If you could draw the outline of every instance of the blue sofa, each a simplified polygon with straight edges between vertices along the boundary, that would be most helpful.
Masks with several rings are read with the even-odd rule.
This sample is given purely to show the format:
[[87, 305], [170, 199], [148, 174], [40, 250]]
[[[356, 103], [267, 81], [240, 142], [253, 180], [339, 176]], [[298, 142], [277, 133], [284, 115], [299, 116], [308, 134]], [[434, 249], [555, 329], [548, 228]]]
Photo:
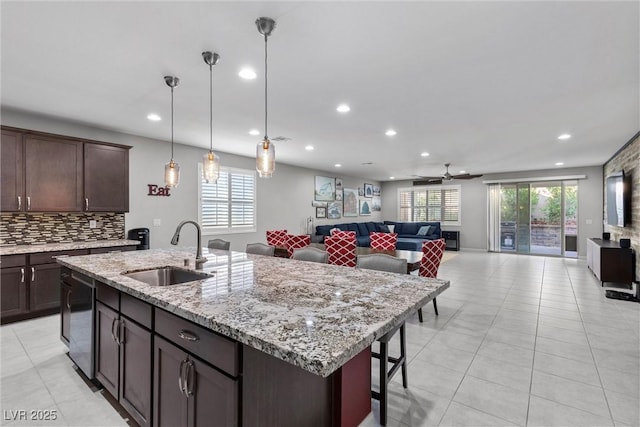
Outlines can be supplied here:
[[[322, 242], [326, 236], [330, 236], [330, 229], [337, 228], [344, 231], [355, 231], [358, 246], [365, 247], [370, 247], [369, 232], [389, 232], [389, 225], [394, 225], [394, 232], [398, 233], [397, 249], [406, 250], [421, 251], [423, 240], [433, 240], [441, 237], [441, 228], [439, 222], [406, 222], [386, 221], [383, 223], [379, 222], [349, 223], [324, 225], [316, 226], [316, 234]], [[418, 235], [419, 228], [426, 225], [430, 226], [429, 231], [425, 236]]]

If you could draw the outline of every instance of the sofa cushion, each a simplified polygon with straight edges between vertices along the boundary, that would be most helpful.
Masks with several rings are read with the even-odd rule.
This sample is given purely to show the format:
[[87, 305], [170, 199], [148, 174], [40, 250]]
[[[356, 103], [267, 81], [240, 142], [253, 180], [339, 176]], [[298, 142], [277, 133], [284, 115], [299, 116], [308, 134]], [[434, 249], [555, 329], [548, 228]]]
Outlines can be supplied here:
[[420, 236], [426, 236], [429, 234], [432, 227], [433, 226], [427, 225], [422, 225], [418, 230], [417, 235]]
[[367, 228], [366, 223], [355, 223], [355, 224], [357, 228], [357, 235], [362, 236], [369, 235], [369, 232]]
[[399, 237], [396, 245], [396, 249], [399, 250], [422, 251], [422, 244], [424, 241], [423, 239]]
[[318, 225], [320, 226], [316, 226], [316, 233], [317, 235], [328, 236], [330, 235], [330, 230], [335, 227], [332, 225]]
[[362, 247], [369, 247], [370, 245], [370, 237], [368, 236], [356, 236], [357, 246]]
[[[404, 223], [397, 223], [395, 232], [399, 234], [410, 235], [408, 234], [416, 236], [419, 228], [420, 227], [420, 223], [411, 222], [408, 222]], [[398, 226], [402, 226], [400, 231], [399, 229], [398, 231]]]
[[377, 232], [377, 224], [374, 222], [366, 222], [365, 225], [367, 229], [367, 231], [366, 235], [370, 235], [371, 232]]
[[380, 232], [384, 232], [387, 233], [391, 232], [391, 231], [388, 225], [382, 224], [377, 224], [376, 231]]

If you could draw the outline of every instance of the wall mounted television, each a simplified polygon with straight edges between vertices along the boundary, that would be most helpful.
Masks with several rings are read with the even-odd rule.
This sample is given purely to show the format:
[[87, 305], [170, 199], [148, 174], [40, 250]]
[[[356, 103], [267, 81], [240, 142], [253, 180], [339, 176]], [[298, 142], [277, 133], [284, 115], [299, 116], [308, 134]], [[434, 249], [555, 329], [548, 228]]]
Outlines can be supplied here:
[[607, 225], [623, 227], [630, 224], [631, 216], [631, 192], [629, 176], [625, 176], [624, 171], [620, 171], [609, 175], [606, 179]]

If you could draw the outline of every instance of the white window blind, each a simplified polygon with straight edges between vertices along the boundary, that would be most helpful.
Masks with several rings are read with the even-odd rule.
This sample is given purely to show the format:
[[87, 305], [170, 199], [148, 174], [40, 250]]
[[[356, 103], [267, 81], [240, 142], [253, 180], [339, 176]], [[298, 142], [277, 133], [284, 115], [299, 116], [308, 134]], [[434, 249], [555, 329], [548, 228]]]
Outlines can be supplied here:
[[221, 168], [217, 184], [207, 183], [201, 178], [199, 188], [200, 199], [199, 220], [204, 232], [208, 234], [238, 232], [254, 232], [256, 228], [256, 184], [254, 171]]
[[461, 225], [460, 208], [461, 191], [460, 186], [432, 186], [428, 187], [406, 188], [399, 189], [399, 221], [438, 221], [444, 224], [453, 225]]

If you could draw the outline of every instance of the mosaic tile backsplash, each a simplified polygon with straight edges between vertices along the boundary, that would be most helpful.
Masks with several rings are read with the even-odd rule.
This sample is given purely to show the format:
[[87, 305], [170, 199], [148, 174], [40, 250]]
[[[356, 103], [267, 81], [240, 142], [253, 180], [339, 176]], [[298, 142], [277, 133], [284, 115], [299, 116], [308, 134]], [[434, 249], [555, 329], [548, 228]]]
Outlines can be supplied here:
[[[83, 241], [106, 240], [121, 239], [125, 237], [125, 222], [123, 213], [41, 213], [34, 214], [24, 213], [1, 213], [0, 218], [0, 244], [6, 244], [27, 245], [37, 243], [67, 243]], [[89, 228], [89, 220], [97, 220], [96, 228]]]

